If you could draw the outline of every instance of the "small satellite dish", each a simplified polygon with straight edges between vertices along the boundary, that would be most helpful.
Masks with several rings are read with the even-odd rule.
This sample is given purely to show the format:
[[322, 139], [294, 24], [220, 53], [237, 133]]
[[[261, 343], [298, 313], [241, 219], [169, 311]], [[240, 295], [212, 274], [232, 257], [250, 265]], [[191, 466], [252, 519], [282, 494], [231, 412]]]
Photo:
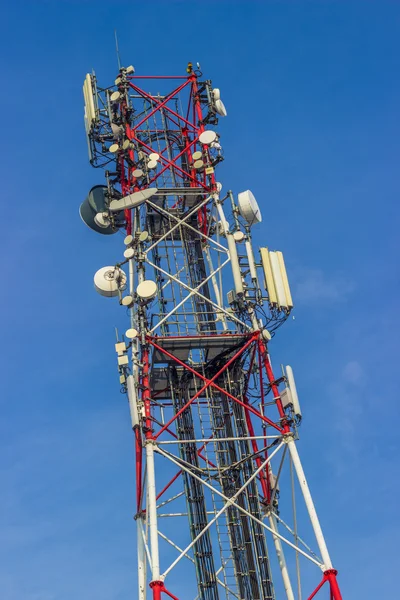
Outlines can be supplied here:
[[116, 199], [111, 201], [109, 207], [110, 211], [114, 212], [118, 212], [124, 210], [138, 207], [148, 199], [158, 192], [157, 188], [146, 188], [146, 189], [135, 192], [131, 194], [120, 199]]
[[111, 123], [111, 127], [114, 137], [117, 138], [121, 137], [124, 131], [122, 126], [115, 123]]
[[132, 247], [128, 247], [124, 252], [123, 254], [126, 259], [130, 259], [133, 258], [134, 254], [134, 249]]
[[124, 141], [122, 147], [125, 150], [127, 150], [134, 145], [131, 144], [131, 140], [127, 139], [125, 140]]
[[121, 82], [122, 81], [121, 77], [117, 77], [115, 80], [115, 85], [118, 86]]
[[220, 99], [220, 89], [218, 88], [214, 88], [213, 91], [214, 100], [216, 101]]
[[115, 143], [111, 145], [109, 149], [109, 152], [114, 153], [118, 151], [119, 149], [119, 145], [116, 143]]
[[202, 160], [196, 160], [193, 165], [194, 168], [198, 170], [203, 168], [204, 166], [204, 161]]
[[99, 294], [106, 297], [113, 297], [118, 296], [119, 291], [126, 285], [126, 275], [122, 270], [114, 266], [108, 266], [102, 268], [97, 271], [94, 277], [94, 287]]
[[112, 102], [116, 102], [120, 99], [121, 95], [122, 94], [118, 91], [116, 91], [111, 94], [110, 99]]
[[139, 242], [143, 243], [147, 241], [148, 240], [150, 236], [148, 231], [142, 231], [139, 235]]
[[219, 150], [221, 149], [221, 145], [217, 142], [212, 142], [210, 145], [211, 148], [215, 148], [215, 149]]
[[242, 231], [238, 230], [233, 233], [233, 236], [236, 242], [240, 243], [241, 241], [242, 243], [245, 238], [245, 234]]
[[155, 297], [157, 292], [157, 284], [152, 280], [143, 280], [138, 286], [136, 291], [139, 297], [144, 301], [149, 301]]
[[150, 170], [156, 169], [157, 167], [157, 160], [149, 160], [147, 164], [147, 168]]
[[214, 131], [208, 130], [202, 133], [199, 138], [200, 143], [207, 145], [211, 144], [213, 142], [217, 139], [217, 135]]
[[222, 100], [219, 99], [215, 101], [215, 109], [218, 114], [223, 117], [225, 117], [227, 116], [227, 112], [225, 106], [222, 101]]
[[152, 161], [158, 161], [160, 159], [160, 155], [157, 153], [151, 153], [149, 156], [149, 160]]
[[129, 74], [134, 73], [135, 71], [134, 67], [132, 66], [134, 65], [131, 65], [126, 68], [126, 73]]
[[122, 298], [122, 305], [125, 306], [129, 307], [130, 306], [133, 304], [133, 297], [129, 295], [128, 295]]
[[257, 202], [254, 196], [250, 190], [247, 190], [238, 194], [238, 202], [239, 210], [241, 215], [247, 222], [250, 226], [262, 221], [261, 211], [260, 210]]
[[202, 158], [202, 153], [201, 151], [197, 151], [192, 154], [192, 158], [194, 161], [198, 160]]
[[223, 187], [222, 183], [220, 182], [216, 182], [216, 187], [218, 192], [222, 192], [221, 191]]
[[110, 225], [110, 220], [107, 212], [99, 212], [94, 216], [94, 220], [95, 224], [99, 227], [103, 229], [107, 229]]
[[139, 335], [137, 330], [133, 328], [129, 328], [125, 333], [125, 336], [129, 339], [133, 339], [137, 337]]
[[135, 169], [132, 173], [132, 174], [135, 178], [139, 178], [143, 176], [143, 171], [140, 169]]
[[105, 235], [113, 234], [118, 231], [118, 227], [123, 226], [125, 219], [123, 212], [114, 214], [114, 222], [112, 227], [111, 222], [106, 228], [100, 225], [95, 221], [98, 214], [106, 213], [108, 208], [106, 195], [107, 191], [107, 187], [100, 185], [93, 187], [86, 198], [82, 203], [79, 210], [81, 218], [88, 227], [98, 233]]
[[124, 244], [127, 246], [131, 245], [133, 243], [134, 239], [135, 238], [131, 235], [127, 235], [124, 239]]

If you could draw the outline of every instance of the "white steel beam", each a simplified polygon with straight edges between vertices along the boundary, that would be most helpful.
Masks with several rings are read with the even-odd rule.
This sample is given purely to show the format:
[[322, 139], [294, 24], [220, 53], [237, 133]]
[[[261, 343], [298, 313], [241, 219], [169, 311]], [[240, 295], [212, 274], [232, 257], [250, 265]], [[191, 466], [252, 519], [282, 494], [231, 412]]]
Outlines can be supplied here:
[[324, 570], [329, 570], [333, 568], [331, 560], [323, 534], [312, 498], [302, 466], [296, 445], [293, 439], [289, 439], [288, 443], [289, 450], [298, 479], [313, 529], [322, 559], [324, 563]]
[[[241, 512], [245, 514], [271, 533], [273, 533], [280, 539], [295, 550], [296, 550], [311, 562], [315, 564], [323, 570], [325, 570], [325, 565], [299, 548], [279, 533], [274, 531], [262, 521], [258, 519], [248, 511], [236, 503], [231, 503]], [[228, 497], [200, 477], [195, 474], [189, 469], [176, 459], [164, 451], [160, 448], [157, 448], [156, 451], [187, 472], [191, 476], [198, 480], [202, 484], [227, 501], [229, 501]], [[282, 442], [273, 452], [269, 457], [269, 461], [275, 453], [281, 448], [284, 442]]]
[[[168, 573], [172, 570], [181, 559], [196, 543], [204, 534], [214, 523], [228, 507], [233, 505], [237, 506], [235, 501], [239, 496], [246, 488], [249, 484], [268, 463], [271, 459], [274, 453], [279, 450], [279, 445], [275, 452], [272, 453], [251, 476], [245, 483], [231, 498], [225, 497], [224, 498], [226, 501], [223, 507], [219, 510], [215, 516], [194, 539], [185, 549], [181, 554], [163, 573], [162, 577], [166, 577]], [[161, 453], [165, 455], [164, 451]], [[202, 481], [200, 477], [200, 481]]]

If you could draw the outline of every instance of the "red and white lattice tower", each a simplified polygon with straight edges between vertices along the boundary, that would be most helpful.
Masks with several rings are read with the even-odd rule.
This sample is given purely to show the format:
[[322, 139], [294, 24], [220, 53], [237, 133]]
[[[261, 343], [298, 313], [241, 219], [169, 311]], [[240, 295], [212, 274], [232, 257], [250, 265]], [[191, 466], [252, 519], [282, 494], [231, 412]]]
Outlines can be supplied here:
[[86, 131], [91, 165], [105, 168], [105, 181], [92, 189], [80, 209], [82, 219], [94, 231], [107, 235], [123, 230], [119, 261], [96, 272], [95, 288], [101, 295], [116, 297], [131, 319], [116, 346], [120, 383], [128, 398], [135, 443], [138, 600], [161, 598], [215, 600], [222, 598], [248, 600], [311, 598], [325, 594], [332, 600], [341, 600], [339, 587], [296, 446], [301, 415], [292, 369], [286, 366], [278, 376], [273, 370], [270, 355], [271, 338], [290, 313], [293, 306], [282, 253], [264, 247], [253, 251], [251, 229], [261, 221], [261, 213], [253, 194], [247, 190], [234, 197], [231, 191], [223, 192], [215, 173], [224, 157], [217, 122], [227, 114], [218, 89], [189, 63], [184, 76], [137, 76], [133, 67], [121, 68], [114, 84], [101, 89], [94, 74], [87, 74], [84, 85]]

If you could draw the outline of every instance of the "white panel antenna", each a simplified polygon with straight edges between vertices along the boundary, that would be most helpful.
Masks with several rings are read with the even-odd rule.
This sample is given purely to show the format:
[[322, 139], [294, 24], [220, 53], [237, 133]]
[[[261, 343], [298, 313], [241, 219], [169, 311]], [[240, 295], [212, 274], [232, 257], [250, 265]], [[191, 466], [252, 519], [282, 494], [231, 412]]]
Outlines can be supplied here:
[[293, 371], [290, 366], [286, 366], [286, 372], [289, 388], [290, 389], [293, 408], [295, 415], [301, 420], [302, 415], [296, 387]]
[[285, 291], [281, 274], [278, 258], [275, 252], [270, 251], [269, 254], [273, 277], [279, 306], [282, 308], [287, 307]]
[[276, 290], [275, 287], [269, 255], [269, 251], [267, 247], [262, 247], [264, 248], [260, 248], [260, 252], [262, 264], [265, 280], [265, 287], [268, 293], [269, 301], [270, 305], [275, 305], [278, 303]]
[[293, 308], [293, 302], [290, 290], [286, 269], [284, 261], [282, 252], [278, 251], [276, 253], [278, 260], [282, 280], [285, 292], [286, 299], [286, 303], [288, 308]]
[[94, 103], [94, 97], [91, 77], [88, 73], [85, 78], [83, 88], [83, 92], [85, 103], [85, 112], [88, 123], [89, 129], [90, 130], [93, 121], [96, 120], [96, 113]]
[[290, 311], [293, 307], [293, 302], [291, 294], [283, 257], [282, 253], [278, 251], [274, 252], [266, 248], [260, 248], [260, 252], [265, 281], [265, 287], [268, 293], [270, 305], [286, 309]]

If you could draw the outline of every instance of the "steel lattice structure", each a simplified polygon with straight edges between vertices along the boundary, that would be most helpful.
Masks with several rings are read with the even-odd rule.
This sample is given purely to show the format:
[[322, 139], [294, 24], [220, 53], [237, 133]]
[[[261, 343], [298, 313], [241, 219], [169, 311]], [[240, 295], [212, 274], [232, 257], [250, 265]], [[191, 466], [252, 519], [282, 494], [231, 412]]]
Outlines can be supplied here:
[[[278, 376], [272, 370], [269, 346], [275, 331], [289, 316], [292, 300], [282, 301], [282, 292], [291, 297], [286, 278], [279, 288], [275, 262], [284, 270], [282, 255], [261, 248], [261, 259], [255, 260], [251, 236], [251, 223], [231, 192], [224, 194], [215, 174], [224, 155], [216, 130], [219, 118], [226, 114], [218, 91], [189, 63], [185, 76], [136, 76], [133, 67], [121, 68], [114, 85], [100, 89], [94, 74], [86, 76], [84, 88], [86, 128], [91, 165], [105, 168], [106, 183], [94, 187], [80, 209], [83, 220], [97, 232], [107, 234], [125, 230], [124, 250], [120, 262], [97, 273], [94, 282], [100, 294], [118, 297], [121, 306], [129, 308], [129, 330], [116, 344], [120, 382], [128, 398], [135, 441], [138, 599], [178, 598], [172, 593], [186, 561], [185, 579], [201, 600], [233, 599], [253, 600], [302, 597], [300, 561], [315, 565], [317, 586], [304, 597], [313, 598], [323, 588], [333, 600], [342, 598], [297, 450], [297, 431], [301, 416], [291, 367]], [[302, 540], [302, 523], [293, 507], [285, 514], [294, 496], [295, 478], [312, 526], [315, 551]], [[178, 597], [188, 600], [191, 591]]]

